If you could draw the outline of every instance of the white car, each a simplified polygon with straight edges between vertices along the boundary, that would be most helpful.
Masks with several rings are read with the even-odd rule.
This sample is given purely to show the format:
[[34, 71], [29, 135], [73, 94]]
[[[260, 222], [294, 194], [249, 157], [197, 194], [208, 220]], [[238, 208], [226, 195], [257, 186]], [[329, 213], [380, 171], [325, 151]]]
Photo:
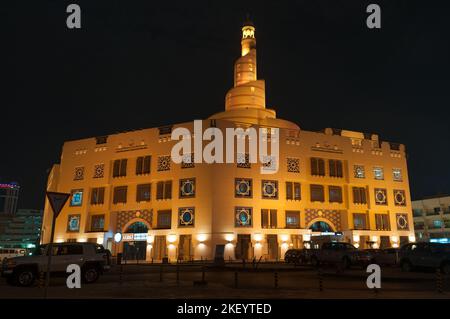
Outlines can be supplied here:
[[[76, 264], [80, 266], [82, 273], [82, 280], [87, 283], [95, 282], [104, 271], [109, 269], [111, 264], [110, 252], [101, 245], [93, 243], [56, 243], [52, 245], [52, 254], [50, 272], [57, 274], [63, 274], [67, 275], [66, 270], [69, 264]], [[2, 276], [8, 278], [8, 282], [15, 285], [24, 286], [31, 286], [40, 273], [47, 273], [48, 255], [48, 245], [40, 245], [36, 250], [34, 254], [30, 256], [16, 257], [4, 260], [2, 264]]]

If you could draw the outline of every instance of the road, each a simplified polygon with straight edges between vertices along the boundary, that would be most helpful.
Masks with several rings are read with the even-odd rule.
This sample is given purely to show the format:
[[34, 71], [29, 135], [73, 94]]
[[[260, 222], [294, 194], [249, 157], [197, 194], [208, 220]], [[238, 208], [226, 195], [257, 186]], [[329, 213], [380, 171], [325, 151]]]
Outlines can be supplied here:
[[[228, 265], [221, 269], [198, 265], [180, 265], [177, 279], [177, 266], [173, 265], [140, 265], [122, 265], [122, 273], [119, 266], [115, 266], [94, 284], [83, 284], [80, 289], [68, 289], [64, 277], [52, 278], [48, 298], [210, 298], [450, 298], [450, 278], [446, 277], [442, 280], [443, 293], [438, 292], [436, 274], [432, 272], [420, 272], [402, 273], [398, 268], [382, 267], [381, 282], [381, 289], [376, 291], [367, 288], [366, 281], [368, 274], [362, 267], [343, 271], [333, 267], [324, 267], [320, 271], [308, 266], [295, 266], [279, 263], [275, 264], [261, 264], [256, 270], [248, 264], [244, 269], [241, 265]], [[37, 284], [26, 288], [9, 286], [3, 278], [0, 281], [0, 298], [43, 298], [43, 289]], [[206, 283], [202, 284], [203, 268]]]

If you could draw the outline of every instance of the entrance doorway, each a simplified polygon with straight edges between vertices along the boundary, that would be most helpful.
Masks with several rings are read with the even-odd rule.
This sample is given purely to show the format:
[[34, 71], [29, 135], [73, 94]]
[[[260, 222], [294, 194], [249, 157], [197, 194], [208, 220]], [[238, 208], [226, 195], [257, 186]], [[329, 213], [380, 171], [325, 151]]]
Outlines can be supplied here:
[[191, 259], [192, 253], [192, 235], [180, 235], [179, 241], [178, 258], [180, 260], [184, 261], [188, 261]]
[[123, 260], [146, 260], [147, 242], [146, 238], [148, 231], [147, 225], [144, 222], [138, 221], [130, 225], [125, 231], [123, 245]]
[[154, 240], [153, 251], [153, 258], [156, 260], [162, 260], [162, 258], [167, 257], [167, 251], [166, 240], [166, 236], [155, 236]]
[[267, 235], [268, 254], [268, 258], [271, 260], [278, 260], [278, 246], [277, 235], [269, 235], [271, 234]]
[[124, 253], [123, 251], [124, 257], [123, 255], [124, 260], [145, 260], [146, 258], [146, 252], [147, 242], [145, 241], [132, 241], [128, 242], [124, 242]]
[[249, 235], [245, 235], [239, 234], [237, 237], [237, 243], [235, 252], [236, 258], [237, 259], [243, 259], [247, 260], [251, 259], [250, 253], [251, 243], [251, 236]]

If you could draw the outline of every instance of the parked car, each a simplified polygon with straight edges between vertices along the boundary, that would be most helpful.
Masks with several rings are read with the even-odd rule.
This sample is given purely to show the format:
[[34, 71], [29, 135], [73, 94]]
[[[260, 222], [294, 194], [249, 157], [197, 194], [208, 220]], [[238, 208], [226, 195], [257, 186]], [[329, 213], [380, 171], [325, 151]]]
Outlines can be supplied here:
[[406, 272], [410, 271], [414, 268], [429, 268], [440, 269], [445, 274], [450, 274], [450, 244], [436, 243], [421, 242], [419, 243], [410, 243], [401, 247], [399, 255], [401, 269]]
[[309, 262], [310, 260], [310, 249], [289, 249], [285, 254], [284, 260], [288, 263], [305, 264]]
[[[110, 252], [101, 245], [93, 243], [56, 243], [52, 245], [52, 254], [50, 272], [57, 274], [66, 274], [67, 266], [71, 264], [77, 264], [81, 267], [82, 275], [82, 280], [86, 283], [90, 283], [95, 282], [104, 271], [109, 269], [111, 264]], [[20, 257], [16, 257], [5, 260], [2, 264], [2, 276], [7, 278], [9, 283], [21, 286], [31, 286], [41, 271], [43, 273], [47, 272], [48, 255], [49, 245], [42, 245], [37, 247], [33, 255]]]
[[26, 252], [25, 249], [21, 248], [2, 248], [4, 249], [0, 249], [0, 262], [2, 262], [6, 257], [6, 259], [14, 257], [23, 256], [24, 256]]
[[301, 249], [291, 249], [287, 250], [284, 257], [284, 261], [287, 263], [299, 263], [300, 259], [301, 259], [302, 251]]
[[372, 258], [371, 254], [367, 252], [362, 250], [358, 250], [352, 245], [348, 243], [338, 242], [331, 242], [327, 243], [323, 243], [320, 249], [314, 249], [310, 250], [311, 257], [310, 258], [313, 265], [317, 266], [321, 264], [342, 264], [344, 268], [348, 268], [353, 265], [365, 265], [369, 264]]
[[366, 249], [365, 251], [372, 255], [371, 263], [375, 263], [375, 264], [392, 266], [397, 265], [399, 262], [399, 249], [395, 248], [388, 248], [384, 249]]

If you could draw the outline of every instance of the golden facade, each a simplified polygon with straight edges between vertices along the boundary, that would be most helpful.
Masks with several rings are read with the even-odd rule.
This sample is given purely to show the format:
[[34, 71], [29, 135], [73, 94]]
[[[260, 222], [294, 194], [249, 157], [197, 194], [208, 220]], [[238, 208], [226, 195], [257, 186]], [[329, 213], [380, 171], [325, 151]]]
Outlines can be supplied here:
[[[170, 260], [213, 259], [217, 248], [223, 248], [225, 259], [249, 259], [253, 258], [282, 259], [286, 250], [290, 248], [310, 247], [321, 240], [329, 238], [350, 242], [361, 248], [399, 246], [402, 242], [415, 241], [405, 150], [404, 145], [380, 141], [377, 135], [328, 128], [320, 132], [303, 131], [295, 123], [277, 118], [274, 110], [265, 107], [265, 82], [257, 78], [255, 27], [247, 25], [242, 28], [242, 53], [234, 67], [234, 86], [225, 96], [225, 110], [202, 121], [203, 128], [214, 127], [221, 129], [240, 127], [264, 128], [266, 140], [271, 141], [271, 128], [279, 128], [279, 170], [272, 174], [261, 174], [261, 163], [191, 163], [187, 160], [180, 164], [173, 163], [170, 156], [172, 148], [178, 141], [171, 140], [171, 132], [178, 127], [188, 128], [192, 133], [194, 122], [184, 123], [73, 141], [64, 142], [60, 164], [54, 165], [48, 179], [48, 190], [74, 194], [57, 219], [54, 241], [93, 241], [104, 244], [115, 253], [134, 251], [134, 258], [159, 261], [166, 257]], [[49, 242], [51, 213], [46, 202], [42, 242]], [[122, 234], [121, 242], [116, 243], [113, 236], [118, 233]]]

